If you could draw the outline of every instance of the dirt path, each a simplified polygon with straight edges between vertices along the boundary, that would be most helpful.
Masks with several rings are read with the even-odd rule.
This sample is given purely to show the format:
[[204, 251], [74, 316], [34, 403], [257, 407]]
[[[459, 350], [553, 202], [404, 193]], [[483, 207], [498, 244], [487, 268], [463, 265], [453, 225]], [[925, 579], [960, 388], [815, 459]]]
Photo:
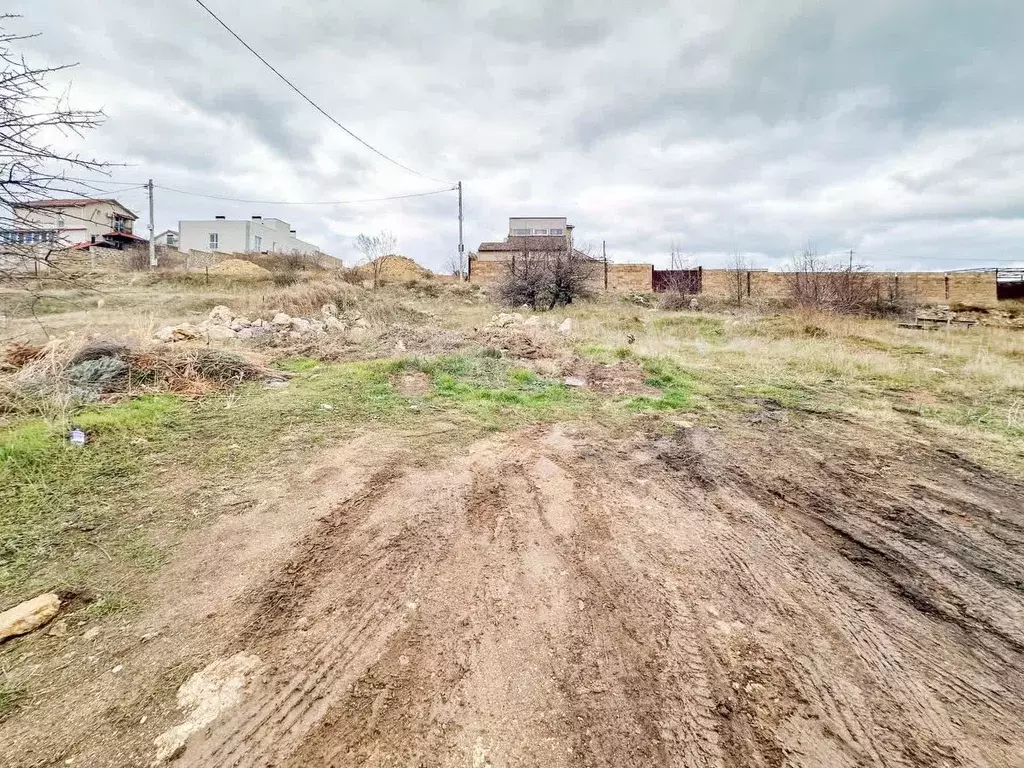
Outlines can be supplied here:
[[[317, 508], [324, 512], [272, 567], [221, 595], [216, 654], [253, 653], [263, 662], [239, 705], [190, 741], [178, 764], [192, 766], [832, 766], [1024, 766], [1024, 502], [1024, 486], [928, 448], [911, 455], [823, 425], [820, 432], [717, 434], [694, 428], [669, 437], [613, 441], [568, 427], [537, 428], [475, 444], [448, 465], [421, 470], [367, 440], [347, 470], [336, 468]], [[120, 764], [106, 756], [96, 752], [90, 765]]]

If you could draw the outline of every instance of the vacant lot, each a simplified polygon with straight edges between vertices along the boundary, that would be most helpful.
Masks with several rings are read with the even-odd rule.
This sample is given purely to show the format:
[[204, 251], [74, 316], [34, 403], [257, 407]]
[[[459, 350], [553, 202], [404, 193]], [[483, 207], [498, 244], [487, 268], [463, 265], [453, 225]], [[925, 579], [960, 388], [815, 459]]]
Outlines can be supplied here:
[[[747, 311], [662, 312], [610, 298], [556, 313], [492, 319], [499, 310], [472, 288], [426, 283], [369, 292], [331, 282], [252, 288], [147, 280], [102, 286], [103, 293], [56, 291], [34, 307], [7, 295], [5, 334], [28, 346], [44, 341], [43, 330], [126, 340], [141, 354], [159, 325], [202, 319], [216, 304], [269, 319], [278, 310], [306, 318], [333, 301], [347, 326], [335, 333], [209, 344], [242, 353], [260, 375], [244, 383], [168, 377], [131, 382], [91, 403], [25, 386], [25, 370], [9, 365], [0, 414], [0, 610], [43, 591], [60, 592], [65, 606], [48, 627], [0, 645], [0, 750], [4, 765], [146, 766], [157, 760], [197, 766], [1021, 766], [1024, 757], [1024, 335], [990, 326], [927, 332], [898, 329], [893, 321]], [[64, 432], [73, 421], [90, 435], [85, 449], [68, 446]], [[199, 352], [208, 345], [197, 339], [174, 347]]]

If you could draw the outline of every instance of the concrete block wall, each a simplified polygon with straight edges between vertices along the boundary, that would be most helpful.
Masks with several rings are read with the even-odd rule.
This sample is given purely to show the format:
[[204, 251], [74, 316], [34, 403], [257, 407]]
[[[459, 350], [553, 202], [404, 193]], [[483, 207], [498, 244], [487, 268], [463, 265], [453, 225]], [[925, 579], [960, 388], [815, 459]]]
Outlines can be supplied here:
[[[653, 264], [608, 264], [608, 290], [619, 292], [651, 292], [653, 283]], [[602, 280], [602, 288], [604, 273], [603, 268], [598, 270]]]
[[493, 284], [502, 278], [506, 272], [506, 268], [504, 260], [500, 261], [490, 260], [483, 260], [475, 258], [470, 261], [469, 278], [469, 282], [485, 285]]
[[[917, 301], [931, 303], [956, 302], [990, 305], [996, 302], [996, 273], [886, 272], [864, 273], [865, 278], [873, 282], [878, 293], [883, 296], [898, 292]], [[789, 295], [789, 276], [781, 272], [750, 271], [744, 275], [743, 284], [745, 296], [749, 279], [749, 294], [750, 298], [775, 299], [786, 299]], [[735, 296], [735, 273], [730, 270], [705, 269], [703, 273], [702, 294], [716, 298], [729, 298]]]
[[[968, 304], [991, 305], [996, 303], [996, 273], [888, 272], [862, 273], [873, 282], [880, 296], [892, 295], [897, 292], [920, 302], [934, 303], [959, 302]], [[744, 295], [756, 299], [787, 299], [790, 294], [790, 278], [785, 272], [753, 271], [744, 272], [741, 282]], [[653, 291], [653, 266], [649, 264], [608, 264], [608, 290], [616, 292]], [[702, 276], [702, 294], [714, 298], [730, 298], [735, 296], [735, 271], [722, 269], [704, 269]], [[483, 284], [493, 283], [505, 275], [504, 260], [476, 259], [472, 263], [470, 281]], [[598, 264], [589, 282], [595, 290], [604, 288], [604, 268]]]
[[996, 273], [958, 273], [949, 275], [949, 292], [948, 301], [968, 304], [991, 305], [997, 303], [997, 296]]

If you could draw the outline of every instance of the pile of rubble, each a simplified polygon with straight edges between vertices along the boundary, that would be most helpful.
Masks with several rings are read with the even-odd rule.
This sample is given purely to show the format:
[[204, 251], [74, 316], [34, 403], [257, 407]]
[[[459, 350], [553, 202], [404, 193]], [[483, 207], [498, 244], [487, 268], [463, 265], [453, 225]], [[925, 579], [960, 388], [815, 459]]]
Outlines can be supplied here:
[[155, 340], [167, 343], [194, 340], [208, 341], [257, 340], [297, 340], [313, 336], [322, 336], [332, 333], [343, 334], [351, 341], [362, 341], [370, 335], [370, 325], [360, 314], [339, 315], [337, 305], [327, 304], [321, 308], [320, 317], [293, 317], [279, 311], [269, 320], [258, 318], [250, 319], [242, 315], [235, 315], [228, 307], [218, 306], [211, 310], [207, 319], [198, 324], [187, 323], [161, 328], [154, 335]]
[[[525, 317], [517, 312], [512, 313], [500, 313], [492, 317], [484, 329], [511, 328], [538, 328], [543, 326], [541, 319], [536, 315]], [[557, 327], [558, 332], [564, 334], [570, 333], [573, 329], [573, 322], [570, 318], [566, 318]], [[550, 327], [555, 327], [555, 320], [549, 320], [546, 324]]]

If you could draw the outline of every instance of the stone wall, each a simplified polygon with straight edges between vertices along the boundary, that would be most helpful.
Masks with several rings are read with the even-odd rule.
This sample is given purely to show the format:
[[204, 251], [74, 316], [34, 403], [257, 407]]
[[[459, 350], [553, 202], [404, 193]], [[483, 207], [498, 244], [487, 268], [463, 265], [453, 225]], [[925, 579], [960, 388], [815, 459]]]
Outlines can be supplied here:
[[[648, 292], [652, 291], [653, 273], [653, 264], [608, 264], [608, 290], [619, 292]], [[601, 274], [603, 285], [603, 268]]]
[[[996, 273], [888, 272], [863, 273], [881, 296], [903, 295], [920, 302], [934, 303], [953, 302], [986, 305], [996, 303]], [[741, 273], [740, 284], [744, 297], [756, 299], [787, 299], [790, 294], [790, 276], [782, 272], [750, 270]], [[649, 264], [608, 264], [608, 290], [616, 292], [653, 291], [653, 266]], [[736, 275], [734, 271], [722, 269], [703, 269], [702, 274], [702, 295], [714, 298], [734, 299], [736, 290]], [[470, 282], [491, 284], [503, 276], [506, 254], [489, 254], [485, 258], [473, 258], [471, 265]], [[589, 282], [593, 290], [604, 289], [604, 267], [598, 264]]]
[[475, 258], [470, 260], [469, 277], [469, 282], [485, 285], [493, 284], [502, 278], [506, 272], [505, 261], [485, 260]]
[[[996, 273], [886, 272], [861, 273], [873, 283], [876, 291], [881, 295], [902, 295], [920, 302], [934, 303], [955, 302], [982, 304], [992, 304], [996, 302]], [[744, 295], [756, 299], [784, 299], [790, 296], [789, 276], [783, 272], [749, 271], [743, 273], [740, 280]], [[701, 294], [716, 298], [735, 298], [735, 273], [731, 270], [704, 269]]]
[[997, 302], [996, 275], [993, 271], [989, 273], [955, 273], [949, 275], [949, 290], [948, 301], [953, 302], [959, 302], [967, 304], [989, 305]]

